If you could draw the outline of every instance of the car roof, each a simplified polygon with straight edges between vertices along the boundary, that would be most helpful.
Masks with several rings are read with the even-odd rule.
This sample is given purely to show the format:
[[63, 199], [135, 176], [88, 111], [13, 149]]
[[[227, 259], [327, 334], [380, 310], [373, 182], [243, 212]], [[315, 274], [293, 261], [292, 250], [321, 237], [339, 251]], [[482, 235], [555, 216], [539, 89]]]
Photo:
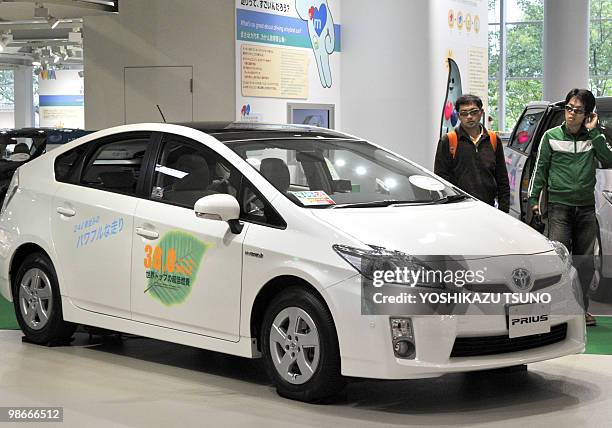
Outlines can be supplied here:
[[[565, 100], [555, 102], [545, 101], [535, 101], [527, 103], [527, 107], [549, 107], [547, 106], [563, 107], [565, 104]], [[612, 97], [596, 97], [596, 104], [598, 109], [603, 109], [607, 111], [612, 110]]]
[[[612, 97], [607, 96], [605, 97], [596, 97], [596, 104], [598, 109], [603, 109], [608, 110], [612, 109]], [[562, 100], [551, 104], [552, 104], [556, 106], [563, 107], [565, 104], [565, 100]]]
[[53, 133], [73, 133], [83, 135], [89, 134], [94, 131], [89, 131], [80, 129], [60, 128], [19, 128], [15, 129], [6, 129], [0, 130], [0, 135], [6, 135], [10, 137], [15, 137], [30, 138]]
[[306, 138], [310, 139], [314, 138], [325, 139], [347, 139], [356, 140], [358, 139], [346, 134], [327, 129], [304, 125], [237, 122], [191, 122], [187, 123], [177, 123], [176, 125], [188, 127], [201, 131], [214, 137], [218, 140], [225, 143], [229, 142], [268, 139], [287, 139]]

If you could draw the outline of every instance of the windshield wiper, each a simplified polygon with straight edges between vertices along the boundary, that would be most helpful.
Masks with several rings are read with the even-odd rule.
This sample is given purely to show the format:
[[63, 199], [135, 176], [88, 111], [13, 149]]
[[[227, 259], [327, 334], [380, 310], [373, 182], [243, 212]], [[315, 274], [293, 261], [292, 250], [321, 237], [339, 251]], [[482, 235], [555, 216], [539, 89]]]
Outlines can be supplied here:
[[347, 208], [362, 208], [383, 207], [387, 207], [393, 205], [418, 204], [429, 204], [435, 202], [431, 200], [410, 200], [406, 201], [398, 200], [384, 200], [382, 201], [376, 201], [357, 203], [352, 203], [333, 205], [329, 207], [334, 209]]
[[467, 195], [462, 194], [458, 194], [456, 195], [452, 195], [444, 197], [433, 202], [433, 203], [438, 204], [442, 204], [458, 202], [467, 199], [472, 199]]

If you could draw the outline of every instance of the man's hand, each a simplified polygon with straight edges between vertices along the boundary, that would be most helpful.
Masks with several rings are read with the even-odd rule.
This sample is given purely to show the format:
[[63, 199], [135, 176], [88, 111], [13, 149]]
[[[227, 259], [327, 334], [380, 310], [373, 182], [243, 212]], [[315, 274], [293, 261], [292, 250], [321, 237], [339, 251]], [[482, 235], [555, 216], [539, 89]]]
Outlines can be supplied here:
[[534, 205], [532, 208], [532, 212], [534, 216], [539, 216], [541, 215], [539, 207], [539, 205]]
[[591, 113], [585, 120], [585, 127], [590, 131], [596, 127], [598, 122], [598, 117], [597, 113]]

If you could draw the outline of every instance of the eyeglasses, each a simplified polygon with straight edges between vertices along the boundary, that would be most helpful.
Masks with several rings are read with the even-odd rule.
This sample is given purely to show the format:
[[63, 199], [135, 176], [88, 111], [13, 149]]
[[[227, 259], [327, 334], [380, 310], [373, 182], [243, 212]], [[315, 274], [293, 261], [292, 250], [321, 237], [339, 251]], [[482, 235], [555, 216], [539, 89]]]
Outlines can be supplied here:
[[474, 110], [466, 111], [460, 111], [459, 114], [460, 117], [476, 116], [481, 113], [482, 110], [478, 109], [472, 109]]
[[573, 107], [569, 105], [567, 105], [566, 104], [565, 109], [568, 113], [572, 113], [572, 112], [578, 115], [584, 114], [585, 112], [586, 111], [582, 108]]

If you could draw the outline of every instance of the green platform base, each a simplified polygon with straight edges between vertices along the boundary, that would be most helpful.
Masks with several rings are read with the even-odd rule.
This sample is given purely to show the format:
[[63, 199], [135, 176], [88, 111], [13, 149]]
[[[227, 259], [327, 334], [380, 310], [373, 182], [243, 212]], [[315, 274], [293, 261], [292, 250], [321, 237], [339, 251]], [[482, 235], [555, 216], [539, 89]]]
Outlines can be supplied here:
[[612, 316], [596, 316], [597, 326], [593, 327], [587, 327], [587, 344], [585, 353], [589, 354], [612, 355]]
[[5, 330], [9, 329], [14, 330], [19, 329], [15, 316], [13, 304], [9, 302], [2, 297], [0, 297], [0, 330], [4, 329]]

